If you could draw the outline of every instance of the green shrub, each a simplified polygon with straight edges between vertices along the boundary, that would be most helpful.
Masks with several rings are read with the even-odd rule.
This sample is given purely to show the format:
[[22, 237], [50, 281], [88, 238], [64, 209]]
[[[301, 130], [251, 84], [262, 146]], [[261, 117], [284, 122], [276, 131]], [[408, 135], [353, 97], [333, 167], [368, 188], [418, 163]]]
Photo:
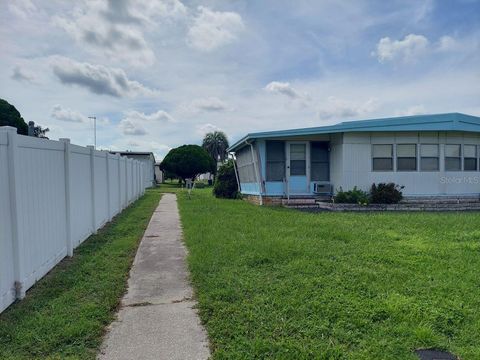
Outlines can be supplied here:
[[219, 168], [217, 174], [214, 185], [213, 192], [214, 195], [219, 198], [227, 198], [234, 199], [239, 197], [238, 188], [234, 167], [233, 160], [229, 160]]
[[201, 189], [206, 187], [206, 184], [203, 182], [196, 182], [195, 184], [195, 188]]
[[394, 204], [398, 203], [402, 200], [403, 196], [402, 191], [405, 186], [400, 186], [394, 183], [380, 183], [377, 185], [373, 183], [370, 192], [370, 199], [372, 203], [381, 204]]
[[352, 190], [347, 191], [343, 191], [341, 186], [334, 198], [334, 202], [338, 203], [359, 204], [363, 205], [367, 205], [369, 202], [369, 194], [363, 190], [359, 189], [355, 186]]

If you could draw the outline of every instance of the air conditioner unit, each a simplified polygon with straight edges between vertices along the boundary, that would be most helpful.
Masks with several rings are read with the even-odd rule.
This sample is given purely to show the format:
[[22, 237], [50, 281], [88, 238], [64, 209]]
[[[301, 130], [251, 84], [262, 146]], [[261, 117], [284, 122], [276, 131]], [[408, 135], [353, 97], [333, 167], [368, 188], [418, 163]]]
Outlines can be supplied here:
[[316, 182], [314, 183], [313, 184], [313, 190], [315, 194], [331, 194], [332, 192], [332, 185], [328, 183], [320, 183]]

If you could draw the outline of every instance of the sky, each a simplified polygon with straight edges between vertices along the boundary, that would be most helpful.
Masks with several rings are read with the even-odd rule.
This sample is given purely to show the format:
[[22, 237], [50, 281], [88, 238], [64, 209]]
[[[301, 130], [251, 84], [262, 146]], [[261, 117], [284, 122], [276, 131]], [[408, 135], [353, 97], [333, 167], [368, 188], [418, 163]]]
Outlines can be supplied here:
[[89, 116], [97, 117], [97, 146], [104, 149], [154, 152], [158, 161], [172, 148], [185, 144], [200, 144], [205, 133], [216, 130], [225, 131], [231, 143], [250, 132], [327, 125], [343, 121], [407, 115], [458, 112], [480, 116], [480, 0], [394, 0], [390, 1], [270, 0], [191, 1], [169, 0], [93, 0], [89, 1], [29, 0], [0, 0], [0, 97], [15, 105], [27, 122], [32, 120], [51, 131], [47, 134], [51, 139], [70, 138], [72, 143], [83, 145], [93, 144], [93, 124]]

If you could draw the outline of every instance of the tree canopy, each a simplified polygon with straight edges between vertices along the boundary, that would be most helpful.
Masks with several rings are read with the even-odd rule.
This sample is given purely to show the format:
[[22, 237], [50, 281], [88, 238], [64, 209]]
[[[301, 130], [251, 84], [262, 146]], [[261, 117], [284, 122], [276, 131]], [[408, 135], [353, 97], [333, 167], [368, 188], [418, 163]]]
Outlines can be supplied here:
[[229, 143], [227, 137], [224, 132], [219, 131], [215, 131], [206, 134], [203, 140], [202, 146], [210, 155], [216, 163], [219, 159], [223, 163], [227, 157], [227, 153], [226, 151], [229, 146]]
[[28, 126], [16, 108], [5, 100], [0, 98], [0, 126], [11, 126], [17, 128], [17, 133], [23, 135], [28, 135]]
[[216, 164], [210, 155], [201, 147], [197, 145], [184, 145], [170, 150], [163, 160], [160, 165], [160, 170], [172, 173], [176, 175], [183, 180], [189, 178], [193, 179], [200, 174], [208, 172], [215, 172]]

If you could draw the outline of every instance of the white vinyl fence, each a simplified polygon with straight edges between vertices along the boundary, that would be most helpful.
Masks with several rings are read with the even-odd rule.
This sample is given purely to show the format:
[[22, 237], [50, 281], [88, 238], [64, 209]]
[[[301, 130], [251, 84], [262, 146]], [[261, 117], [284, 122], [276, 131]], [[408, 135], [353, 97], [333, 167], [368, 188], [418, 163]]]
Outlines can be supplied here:
[[56, 141], [18, 135], [13, 127], [0, 127], [0, 313], [16, 299], [23, 299], [27, 290], [66, 256], [72, 256], [74, 249], [132, 202], [144, 193], [144, 165], [136, 160], [95, 150], [91, 147], [82, 147], [71, 144], [67, 138]]

